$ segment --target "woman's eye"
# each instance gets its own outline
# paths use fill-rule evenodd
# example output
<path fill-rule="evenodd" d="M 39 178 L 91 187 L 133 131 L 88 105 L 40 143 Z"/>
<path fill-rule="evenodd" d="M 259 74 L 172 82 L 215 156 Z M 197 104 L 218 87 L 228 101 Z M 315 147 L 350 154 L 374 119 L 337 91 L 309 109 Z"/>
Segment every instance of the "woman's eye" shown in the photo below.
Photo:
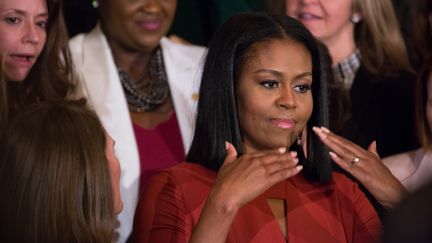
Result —
<path fill-rule="evenodd" d="M 277 81 L 271 80 L 267 80 L 265 81 L 261 81 L 260 83 L 263 87 L 271 89 L 273 88 L 277 88 L 279 83 Z"/>
<path fill-rule="evenodd" d="M 17 17 L 8 17 L 4 20 L 8 23 L 11 24 L 16 24 L 20 22 L 21 20 Z"/>
<path fill-rule="evenodd" d="M 38 20 L 37 25 L 44 29 L 48 28 L 47 27 L 47 23 L 48 25 L 47 21 L 39 21 Z"/>
<path fill-rule="evenodd" d="M 304 84 L 300 84 L 302 85 L 296 85 L 294 88 L 297 92 L 302 93 L 304 93 L 311 89 L 310 85 Z"/>

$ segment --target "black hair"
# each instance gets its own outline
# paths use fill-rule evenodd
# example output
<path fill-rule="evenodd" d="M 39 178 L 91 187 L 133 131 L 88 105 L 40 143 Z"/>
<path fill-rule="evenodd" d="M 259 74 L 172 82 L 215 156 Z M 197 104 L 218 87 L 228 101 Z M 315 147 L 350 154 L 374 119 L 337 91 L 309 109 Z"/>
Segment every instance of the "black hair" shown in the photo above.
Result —
<path fill-rule="evenodd" d="M 315 39 L 309 31 L 298 21 L 285 15 L 271 16 L 259 13 L 242 13 L 232 17 L 218 30 L 210 43 L 205 63 L 201 82 L 195 131 L 191 147 L 187 155 L 186 161 L 200 164 L 211 170 L 218 171 L 222 164 L 226 155 L 225 141 L 232 143 L 237 150 L 239 155 L 243 154 L 242 147 L 242 138 L 239 123 L 235 91 L 236 83 L 244 63 L 247 58 L 252 45 L 276 39 L 291 39 L 301 44 L 310 52 L 312 59 L 312 77 L 313 111 L 307 125 L 307 160 L 303 154 L 303 150 L 294 144 L 291 149 L 298 150 L 300 160 L 304 167 L 303 172 L 308 180 L 325 182 L 331 178 L 331 162 L 326 148 L 312 130 L 312 126 L 328 126 L 328 113 L 327 88 L 325 80 L 325 72 L 320 61 L 320 52 Z"/>

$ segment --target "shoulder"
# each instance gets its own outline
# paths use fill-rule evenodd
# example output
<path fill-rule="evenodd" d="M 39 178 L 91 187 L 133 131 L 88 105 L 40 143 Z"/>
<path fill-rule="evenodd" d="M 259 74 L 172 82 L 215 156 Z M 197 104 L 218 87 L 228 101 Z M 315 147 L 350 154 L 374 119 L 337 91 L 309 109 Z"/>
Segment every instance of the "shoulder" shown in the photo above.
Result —
<path fill-rule="evenodd" d="M 162 49 L 165 54 L 171 54 L 168 56 L 173 57 L 181 58 L 184 62 L 185 61 L 195 62 L 203 60 L 204 56 L 206 52 L 206 48 L 201 46 L 193 45 L 187 45 L 174 42 L 165 37 L 161 39 L 161 45 Z"/>
<path fill-rule="evenodd" d="M 69 41 L 69 47 L 73 56 L 83 52 L 85 45 L 91 45 L 91 49 L 92 48 L 96 47 L 96 49 L 102 48 L 106 48 L 108 45 L 105 35 L 103 33 L 101 28 L 99 24 L 98 23 L 91 31 L 87 33 L 82 33 L 75 36 L 71 39 Z"/>
<path fill-rule="evenodd" d="M 333 183 L 338 190 L 348 193 L 354 193 L 358 188 L 358 184 L 353 181 L 345 175 L 342 173 L 336 172 L 332 172 L 332 179 L 331 183 Z"/>
<path fill-rule="evenodd" d="M 332 177 L 332 183 L 334 183 L 334 187 L 336 188 L 337 193 L 344 196 L 342 197 L 338 197 L 342 200 L 348 199 L 349 200 L 353 203 L 355 204 L 359 202 L 366 201 L 368 201 L 365 195 L 361 189 L 359 187 L 358 183 L 355 182 L 342 173 L 337 172 L 333 172 Z"/>
<path fill-rule="evenodd" d="M 383 163 L 389 168 L 393 175 L 401 181 L 402 181 L 412 175 L 415 171 L 418 166 L 416 157 L 418 157 L 420 152 L 421 154 L 422 152 L 420 148 L 419 150 L 415 150 L 390 156 L 383 159 Z"/>
<path fill-rule="evenodd" d="M 194 190 L 198 190 L 209 191 L 211 188 L 216 178 L 217 173 L 213 171 L 207 169 L 198 164 L 183 162 L 169 168 L 163 170 L 159 173 L 152 177 L 149 184 L 149 187 L 165 187 L 169 185 L 181 191 L 185 194 L 190 194 L 187 192 L 193 192 Z"/>

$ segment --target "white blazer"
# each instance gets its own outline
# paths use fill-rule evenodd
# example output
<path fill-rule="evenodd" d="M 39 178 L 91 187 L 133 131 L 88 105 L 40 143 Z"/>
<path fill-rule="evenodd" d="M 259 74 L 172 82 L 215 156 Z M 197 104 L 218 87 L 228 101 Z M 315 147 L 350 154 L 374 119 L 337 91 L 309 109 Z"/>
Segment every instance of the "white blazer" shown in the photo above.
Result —
<path fill-rule="evenodd" d="M 131 233 L 135 210 L 138 198 L 140 170 L 140 162 L 133 127 L 124 93 L 109 45 L 99 25 L 87 34 L 81 34 L 70 40 L 69 44 L 77 74 L 80 80 L 79 90 L 88 100 L 90 105 L 95 110 L 106 130 L 116 142 L 115 151 L 121 165 L 121 194 L 124 204 L 124 209 L 118 217 L 120 224 L 119 232 L 120 236 L 119 242 L 125 242 Z M 172 42 L 165 37 L 160 42 L 172 98 L 185 151 L 188 151 L 191 141 L 195 122 L 196 104 L 205 49 L 197 46 L 184 45 Z"/>

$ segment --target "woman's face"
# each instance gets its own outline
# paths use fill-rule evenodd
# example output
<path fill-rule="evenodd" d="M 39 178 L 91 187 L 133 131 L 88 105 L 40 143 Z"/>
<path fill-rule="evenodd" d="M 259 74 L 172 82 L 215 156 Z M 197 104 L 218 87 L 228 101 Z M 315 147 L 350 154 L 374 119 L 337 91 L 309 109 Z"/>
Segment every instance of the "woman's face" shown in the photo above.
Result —
<path fill-rule="evenodd" d="M 6 79 L 12 81 L 20 81 L 24 80 L 39 56 L 43 49 L 46 41 L 46 28 L 48 17 L 48 13 L 46 0 L 0 0 L 0 62 L 2 72 Z"/>
<path fill-rule="evenodd" d="M 111 175 L 112 185 L 113 191 L 114 209 L 116 214 L 120 213 L 121 212 L 123 208 L 123 204 L 120 193 L 120 180 L 121 170 L 119 162 L 115 155 L 114 149 L 114 145 L 115 143 L 111 137 L 107 134 L 106 137 L 106 155 L 109 163 L 109 167 Z"/>
<path fill-rule="evenodd" d="M 236 92 L 240 124 L 243 137 L 244 148 L 247 153 L 267 149 L 272 149 L 280 147 L 290 147 L 304 129 L 312 113 L 313 103 L 311 90 L 312 80 L 312 61 L 309 51 L 302 45 L 290 39 L 272 40 L 254 45 L 247 55 L 247 60 L 243 65 L 237 85 Z"/>
<path fill-rule="evenodd" d="M 286 14 L 295 18 L 302 22 L 311 32 L 315 37 L 324 42 L 333 40 L 332 39 L 347 35 L 354 36 L 354 25 L 350 20 L 352 13 L 352 0 L 286 0 Z"/>
<path fill-rule="evenodd" d="M 427 92 L 428 94 L 427 99 L 426 110 L 426 114 L 430 130 L 431 129 L 432 129 L 432 72 L 429 77 L 427 88 Z M 432 130 L 431 131 L 432 134 Z"/>
<path fill-rule="evenodd" d="M 166 35 L 170 27 L 174 17 L 176 6 L 176 0 L 100 0 L 100 12 L 103 28 L 110 41 L 114 41 L 118 46 L 131 51 L 152 51 L 158 46 L 162 37 Z"/>

